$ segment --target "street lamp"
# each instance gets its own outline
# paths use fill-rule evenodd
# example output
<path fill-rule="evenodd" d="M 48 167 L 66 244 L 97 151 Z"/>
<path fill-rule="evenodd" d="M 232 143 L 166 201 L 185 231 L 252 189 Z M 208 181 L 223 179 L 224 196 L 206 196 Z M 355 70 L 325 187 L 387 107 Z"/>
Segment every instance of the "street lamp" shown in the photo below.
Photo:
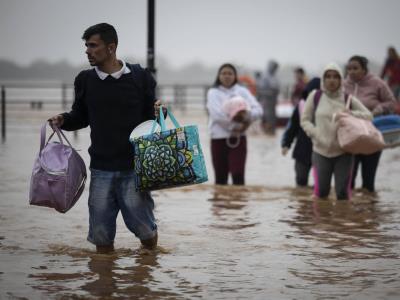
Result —
<path fill-rule="evenodd" d="M 156 76 L 155 59 L 155 0 L 148 0 L 148 32 L 147 53 L 147 67 L 154 77 Z"/>

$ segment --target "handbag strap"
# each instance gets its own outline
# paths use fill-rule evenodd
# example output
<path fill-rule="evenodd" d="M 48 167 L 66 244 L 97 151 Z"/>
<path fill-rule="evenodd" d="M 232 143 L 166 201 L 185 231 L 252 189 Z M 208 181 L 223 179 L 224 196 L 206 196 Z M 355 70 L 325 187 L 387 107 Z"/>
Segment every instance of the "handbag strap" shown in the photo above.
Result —
<path fill-rule="evenodd" d="M 45 142 L 46 134 L 46 129 L 48 122 L 47 120 L 42 126 L 41 128 L 40 141 L 40 154 L 43 149 L 48 143 L 53 136 L 55 132 L 54 128 L 52 126 L 53 132 L 54 133 L 52 133 L 47 141 L 48 142 Z M 63 144 L 62 139 L 59 133 L 60 132 L 56 132 L 61 143 L 62 144 Z M 49 124 L 51 127 L 50 123 Z"/>
<path fill-rule="evenodd" d="M 39 153 L 41 154 L 41 153 L 43 149 L 49 142 L 54 135 L 56 133 L 58 137 L 61 144 L 64 145 L 63 141 L 63 137 L 64 139 L 71 148 L 72 148 L 72 146 L 67 138 L 62 131 L 57 126 L 53 126 L 49 123 L 50 126 L 53 130 L 52 134 L 49 137 L 46 143 L 45 141 L 46 133 L 46 129 L 48 122 L 47 120 L 42 126 L 41 130 L 40 143 L 40 149 Z"/>
<path fill-rule="evenodd" d="M 160 109 L 159 116 L 159 120 L 161 128 L 161 131 L 163 131 L 167 130 L 165 123 L 165 119 L 163 111 L 163 107 L 161 104 Z M 173 114 L 172 114 L 171 110 L 167 108 L 167 114 L 170 118 L 175 127 L 176 128 L 182 127 L 180 125 Z M 153 128 L 154 130 L 155 129 L 155 125 L 153 123 Z M 154 133 L 154 132 L 152 129 L 152 133 Z"/>
<path fill-rule="evenodd" d="M 349 94 L 347 98 L 347 100 L 345 104 L 346 109 L 349 110 L 350 110 L 351 106 L 351 102 L 353 97 L 352 94 Z M 345 99 L 346 101 L 346 97 L 345 95 Z"/>
<path fill-rule="evenodd" d="M 153 134 L 155 131 L 156 127 L 158 123 L 157 124 L 157 119 L 154 119 L 153 121 L 152 128 L 150 134 Z"/>
<path fill-rule="evenodd" d="M 318 105 L 321 97 L 323 93 L 324 92 L 320 89 L 317 89 L 314 95 L 313 101 L 314 105 L 312 118 L 312 122 L 315 126 L 315 116 Z"/>
<path fill-rule="evenodd" d="M 55 130 L 57 134 L 61 134 L 61 135 L 70 147 L 73 148 L 71 144 L 67 138 L 64 134 L 62 130 L 60 129 L 59 128 L 59 127 L 54 126 L 55 128 Z M 61 142 L 62 144 L 62 141 Z"/>

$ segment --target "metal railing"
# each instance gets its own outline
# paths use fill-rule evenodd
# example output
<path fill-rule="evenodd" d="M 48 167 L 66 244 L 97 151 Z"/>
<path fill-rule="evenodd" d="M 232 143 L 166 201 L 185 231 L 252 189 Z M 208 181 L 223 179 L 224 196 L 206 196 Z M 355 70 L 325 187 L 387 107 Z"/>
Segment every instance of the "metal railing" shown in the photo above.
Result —
<path fill-rule="evenodd" d="M 45 112 L 61 112 L 69 110 L 73 102 L 74 96 L 73 85 L 62 83 L 11 83 L 1 85 L 1 129 L 2 141 L 6 141 L 7 123 L 11 121 L 19 121 L 16 119 L 29 116 L 33 116 L 40 111 Z M 183 84 L 168 84 L 157 86 L 157 97 L 162 100 L 167 105 L 176 110 L 187 111 L 190 107 L 190 110 L 198 111 L 205 110 L 206 96 L 210 86 L 206 85 L 196 84 L 187 85 Z M 37 114 L 37 118 L 43 115 Z"/>
<path fill-rule="evenodd" d="M 6 134 L 6 90 L 4 86 L 1 86 L 1 124 L 2 140 L 5 140 Z"/>

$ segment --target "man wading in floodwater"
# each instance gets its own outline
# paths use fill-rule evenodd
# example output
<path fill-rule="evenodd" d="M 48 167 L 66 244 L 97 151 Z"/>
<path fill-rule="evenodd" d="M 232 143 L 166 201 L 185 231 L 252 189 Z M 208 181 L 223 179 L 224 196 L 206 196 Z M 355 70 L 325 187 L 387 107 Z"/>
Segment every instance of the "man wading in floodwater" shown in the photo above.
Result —
<path fill-rule="evenodd" d="M 81 71 L 74 81 L 75 99 L 70 112 L 57 115 L 49 119 L 52 124 L 68 131 L 76 130 L 90 126 L 91 132 L 91 146 L 89 146 L 91 179 L 89 191 L 89 231 L 87 239 L 97 247 L 97 251 L 102 253 L 113 251 L 116 231 L 116 219 L 120 210 L 125 223 L 129 230 L 137 236 L 145 248 L 154 249 L 157 244 L 157 227 L 153 213 L 154 203 L 150 192 L 136 192 L 134 178 L 134 160 L 133 149 L 129 142 L 129 136 L 132 130 L 139 124 L 147 120 L 154 119 L 158 112 L 161 102 L 155 98 L 155 89 L 156 83 L 151 74 L 137 65 L 131 65 L 117 59 L 116 54 L 118 39 L 116 31 L 112 25 L 102 23 L 88 27 L 81 38 L 85 41 L 87 56 L 92 69 Z"/>

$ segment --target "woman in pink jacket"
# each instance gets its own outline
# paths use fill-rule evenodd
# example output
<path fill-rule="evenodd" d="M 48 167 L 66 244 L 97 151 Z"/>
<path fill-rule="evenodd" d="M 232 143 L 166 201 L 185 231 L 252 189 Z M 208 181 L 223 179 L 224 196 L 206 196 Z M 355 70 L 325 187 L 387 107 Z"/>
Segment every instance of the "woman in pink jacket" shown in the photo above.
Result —
<path fill-rule="evenodd" d="M 345 93 L 355 95 L 371 112 L 375 116 L 391 113 L 394 109 L 396 101 L 388 85 L 380 78 L 368 72 L 368 61 L 366 57 L 355 55 L 348 60 L 347 71 L 348 75 L 344 83 Z M 362 183 L 362 187 L 370 192 L 375 192 L 375 178 L 378 165 L 381 154 L 381 150 L 377 152 L 369 155 L 357 155 L 355 156 L 352 180 L 352 188 L 354 188 L 358 169 L 358 167 L 361 163 Z"/>

